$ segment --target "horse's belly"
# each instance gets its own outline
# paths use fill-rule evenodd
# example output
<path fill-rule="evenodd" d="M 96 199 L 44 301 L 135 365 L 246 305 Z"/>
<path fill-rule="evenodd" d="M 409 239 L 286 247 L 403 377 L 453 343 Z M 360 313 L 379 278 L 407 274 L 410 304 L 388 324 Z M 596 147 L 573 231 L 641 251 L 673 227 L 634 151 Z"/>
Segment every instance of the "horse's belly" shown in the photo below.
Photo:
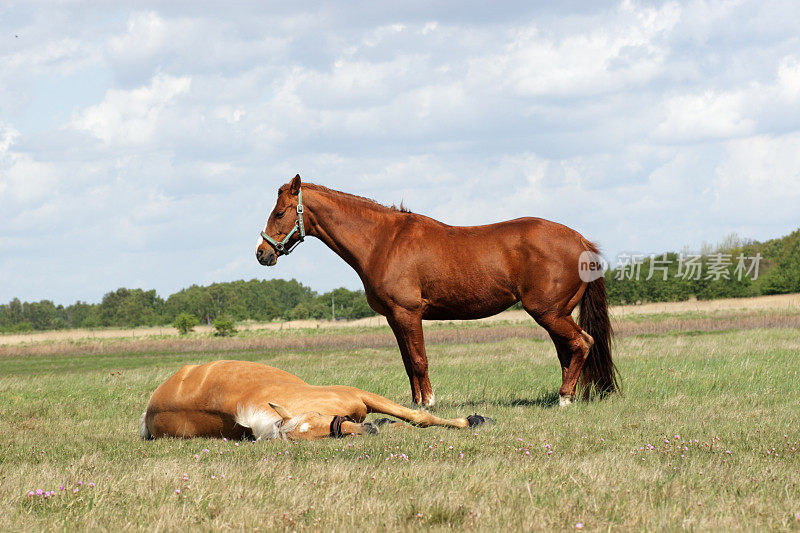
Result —
<path fill-rule="evenodd" d="M 209 437 L 239 439 L 245 436 L 246 429 L 236 424 L 232 415 L 226 413 L 188 410 L 166 411 L 153 413 L 148 425 L 152 434 L 157 438 L 165 436 L 170 436 L 182 438 Z"/>
<path fill-rule="evenodd" d="M 423 314 L 423 319 L 434 320 L 465 319 L 477 319 L 495 315 L 505 310 L 517 301 L 516 296 L 509 290 L 499 287 L 468 287 L 464 286 L 448 291 L 437 291 L 436 293 L 424 295 L 423 299 L 426 305 Z"/>
<path fill-rule="evenodd" d="M 460 307 L 456 308 L 446 307 L 433 307 L 429 306 L 423 314 L 423 319 L 428 320 L 467 320 L 484 318 L 495 315 L 507 309 L 516 302 L 512 301 L 507 305 L 501 305 L 493 307 L 482 306 L 468 307 L 470 308 Z"/>

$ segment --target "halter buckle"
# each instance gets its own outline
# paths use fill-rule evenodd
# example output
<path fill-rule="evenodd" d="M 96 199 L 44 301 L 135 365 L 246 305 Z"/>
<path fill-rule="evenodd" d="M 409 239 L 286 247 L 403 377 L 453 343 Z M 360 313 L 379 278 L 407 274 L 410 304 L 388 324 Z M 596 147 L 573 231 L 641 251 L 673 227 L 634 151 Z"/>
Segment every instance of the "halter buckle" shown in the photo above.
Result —
<path fill-rule="evenodd" d="M 297 207 L 297 212 L 300 216 L 301 215 L 304 213 L 304 208 L 302 204 L 298 204 Z"/>

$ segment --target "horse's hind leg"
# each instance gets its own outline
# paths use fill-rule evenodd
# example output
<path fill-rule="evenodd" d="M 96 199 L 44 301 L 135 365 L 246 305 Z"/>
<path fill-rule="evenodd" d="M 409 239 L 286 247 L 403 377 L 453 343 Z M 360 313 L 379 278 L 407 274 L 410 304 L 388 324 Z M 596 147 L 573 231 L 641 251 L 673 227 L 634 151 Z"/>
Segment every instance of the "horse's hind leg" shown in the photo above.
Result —
<path fill-rule="evenodd" d="M 562 370 L 562 384 L 559 390 L 559 405 L 565 406 L 570 404 L 575 395 L 577 382 L 589 351 L 594 342 L 591 336 L 582 330 L 574 321 L 570 315 L 565 316 L 550 316 L 534 317 L 538 323 L 546 329 L 556 348 Z"/>

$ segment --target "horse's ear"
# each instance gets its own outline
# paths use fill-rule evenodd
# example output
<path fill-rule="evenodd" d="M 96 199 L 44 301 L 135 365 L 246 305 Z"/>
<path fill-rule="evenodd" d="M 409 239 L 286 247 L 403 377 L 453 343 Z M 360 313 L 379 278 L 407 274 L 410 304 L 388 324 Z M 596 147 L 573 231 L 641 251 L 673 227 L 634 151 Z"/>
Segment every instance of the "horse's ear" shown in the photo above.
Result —
<path fill-rule="evenodd" d="M 290 192 L 292 195 L 296 195 L 299 193 L 301 185 L 301 179 L 298 173 L 292 180 L 290 184 Z"/>
<path fill-rule="evenodd" d="M 293 417 L 285 408 L 279 405 L 269 402 L 270 407 L 282 418 L 285 423 Z"/>

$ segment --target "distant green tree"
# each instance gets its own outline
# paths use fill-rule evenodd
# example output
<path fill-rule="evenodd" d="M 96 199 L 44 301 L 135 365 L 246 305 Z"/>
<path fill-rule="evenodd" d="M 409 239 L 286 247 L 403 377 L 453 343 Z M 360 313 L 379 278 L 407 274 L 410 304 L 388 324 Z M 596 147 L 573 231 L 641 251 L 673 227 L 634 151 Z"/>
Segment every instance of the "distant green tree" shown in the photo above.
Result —
<path fill-rule="evenodd" d="M 194 327 L 199 323 L 197 317 L 192 314 L 188 313 L 180 313 L 174 320 L 172 325 L 178 330 L 180 334 L 184 335 L 192 331 Z"/>
<path fill-rule="evenodd" d="M 60 316 L 60 309 L 51 301 L 47 300 L 42 300 L 39 302 L 24 302 L 22 305 L 22 313 L 23 319 L 31 324 L 33 328 L 37 330 L 56 329 L 58 324 L 56 319 Z M 64 307 L 61 307 L 62 312 Z"/>
<path fill-rule="evenodd" d="M 222 315 L 224 316 L 217 317 L 213 323 L 213 325 L 216 330 L 215 335 L 220 336 L 231 336 L 237 333 L 234 320 L 230 317 L 226 315 Z"/>
<path fill-rule="evenodd" d="M 289 318 L 292 320 L 303 320 L 309 318 L 309 310 L 307 306 L 303 303 L 299 303 L 293 308 L 289 314 Z"/>
<path fill-rule="evenodd" d="M 24 320 L 23 317 L 23 303 L 17 298 L 13 298 L 9 303 L 0 305 L 0 329 L 5 330 L 9 330 Z"/>
<path fill-rule="evenodd" d="M 342 287 L 316 297 L 308 306 L 310 317 L 320 319 L 329 319 L 334 318 L 350 320 L 375 315 L 375 311 L 370 308 L 363 291 L 352 291 Z"/>
<path fill-rule="evenodd" d="M 354 319 L 377 315 L 377 313 L 368 304 L 366 297 L 362 291 L 358 291 L 358 296 L 353 299 L 352 306 L 351 317 Z"/>
<path fill-rule="evenodd" d="M 102 325 L 96 313 L 92 313 L 87 316 L 79 323 L 78 322 L 77 327 L 88 328 L 96 328 Z"/>
<path fill-rule="evenodd" d="M 795 252 L 795 255 L 787 255 L 781 258 L 764 276 L 761 285 L 764 294 L 782 294 L 800 292 L 800 252 Z"/>
<path fill-rule="evenodd" d="M 113 292 L 106 293 L 98 307 L 98 318 L 103 326 L 118 326 L 127 327 L 145 325 L 153 325 L 164 322 L 162 317 L 163 313 L 164 301 L 157 295 L 155 290 L 149 290 L 120 288 Z"/>
<path fill-rule="evenodd" d="M 65 324 L 69 327 L 84 327 L 84 323 L 93 315 L 96 308 L 96 305 L 89 304 L 78 300 L 76 303 L 65 307 L 63 312 Z"/>
<path fill-rule="evenodd" d="M 759 283 L 762 294 L 779 294 L 800 292 L 800 229 L 781 239 L 776 243 L 769 241 L 765 244 L 763 253 L 768 262 Z"/>
<path fill-rule="evenodd" d="M 6 326 L 1 330 L 8 333 L 27 333 L 33 331 L 34 329 L 30 322 L 22 321 L 10 326 Z"/>

